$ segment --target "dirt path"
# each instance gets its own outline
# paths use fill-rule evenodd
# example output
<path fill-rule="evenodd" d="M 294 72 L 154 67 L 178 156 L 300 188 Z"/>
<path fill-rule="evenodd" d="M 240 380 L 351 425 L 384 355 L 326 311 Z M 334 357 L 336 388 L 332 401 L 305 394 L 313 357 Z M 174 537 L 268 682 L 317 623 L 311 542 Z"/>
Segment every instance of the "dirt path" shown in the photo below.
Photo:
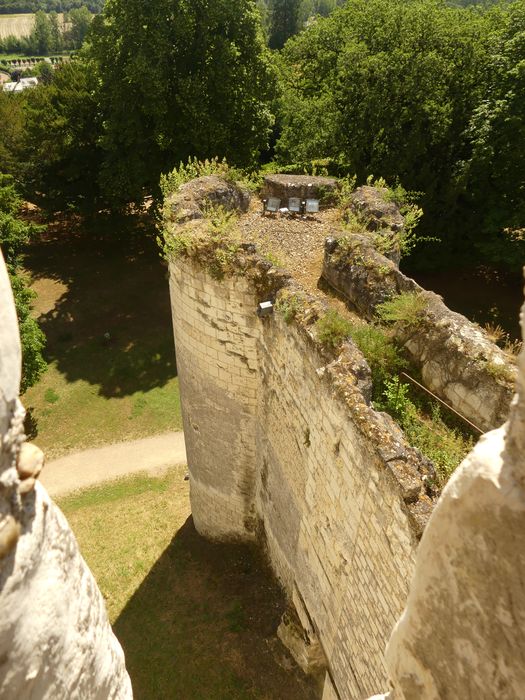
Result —
<path fill-rule="evenodd" d="M 150 473 L 157 473 L 168 467 L 186 463 L 186 453 L 183 432 L 170 432 L 148 438 L 119 443 L 71 454 L 49 462 L 45 466 L 41 476 L 41 481 L 52 497 L 130 474 L 143 471 Z"/>

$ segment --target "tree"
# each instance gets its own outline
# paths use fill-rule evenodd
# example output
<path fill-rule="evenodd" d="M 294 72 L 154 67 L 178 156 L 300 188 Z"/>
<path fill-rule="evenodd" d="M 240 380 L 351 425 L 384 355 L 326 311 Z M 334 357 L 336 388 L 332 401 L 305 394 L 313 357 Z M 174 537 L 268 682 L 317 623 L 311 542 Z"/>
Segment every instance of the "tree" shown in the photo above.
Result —
<path fill-rule="evenodd" d="M 282 72 L 284 87 L 281 116 L 282 133 L 276 149 L 283 162 L 304 162 L 329 157 L 364 181 L 369 174 L 381 175 L 391 182 L 400 179 L 407 189 L 424 192 L 422 203 L 430 233 L 435 234 L 436 225 L 442 227 L 440 233 L 447 235 L 443 214 L 457 215 L 458 193 L 453 175 L 458 163 L 470 155 L 470 143 L 465 133 L 474 110 L 482 98 L 485 84 L 486 64 L 490 49 L 491 19 L 486 13 L 449 7 L 436 0 L 351 0 L 325 19 L 320 19 L 287 43 L 284 49 Z"/>
<path fill-rule="evenodd" d="M 300 0 L 270 0 L 270 29 L 269 44 L 271 48 L 278 49 L 282 48 L 289 37 L 297 33 L 299 26 L 299 10 Z"/>
<path fill-rule="evenodd" d="M 141 0 L 108 0 L 102 15 L 95 18 L 91 35 L 93 56 L 99 70 L 101 108 L 104 118 L 101 144 L 105 154 L 101 179 L 103 191 L 121 201 L 142 201 L 145 192 L 151 192 L 157 187 L 160 174 L 192 155 L 202 159 L 215 156 L 226 157 L 233 165 L 250 166 L 256 162 L 259 151 L 266 146 L 273 119 L 269 107 L 273 90 L 271 65 L 262 34 L 259 14 L 253 0 L 156 0 L 146 3 Z"/>
<path fill-rule="evenodd" d="M 35 15 L 35 22 L 34 27 L 29 38 L 29 46 L 32 52 L 44 56 L 49 54 L 53 41 L 53 28 L 50 20 L 46 13 L 40 10 Z"/>
<path fill-rule="evenodd" d="M 71 26 L 68 32 L 68 41 L 71 48 L 76 49 L 81 47 L 88 33 L 93 17 L 92 15 L 86 6 L 81 7 L 70 11 L 67 16 L 67 20 Z"/>
<path fill-rule="evenodd" d="M 525 1 L 516 0 L 504 15 L 501 29 L 495 32 L 487 71 L 488 75 L 486 92 L 473 114 L 466 134 L 472 145 L 472 154 L 465 162 L 460 164 L 458 180 L 468 215 L 469 228 L 477 233 L 472 243 L 492 260 L 522 267 L 525 256 L 525 154 L 523 147 L 525 140 Z"/>
<path fill-rule="evenodd" d="M 7 173 L 20 176 L 22 167 L 19 156 L 21 151 L 25 133 L 25 127 L 24 106 L 27 93 L 15 94 L 10 94 L 0 91 L 0 124 L 3 126 L 0 130 L 0 161 L 3 171 Z"/>
<path fill-rule="evenodd" d="M 63 49 L 63 36 L 57 12 L 53 11 L 54 12 L 50 12 L 49 17 L 51 28 L 51 51 L 54 53 L 60 53 Z"/>
<path fill-rule="evenodd" d="M 47 366 L 42 354 L 45 343 L 45 336 L 31 315 L 31 301 L 34 297 L 34 293 L 28 288 L 20 272 L 20 258 L 22 250 L 30 239 L 40 228 L 25 222 L 18 217 L 19 212 L 22 202 L 16 190 L 11 176 L 0 174 L 0 247 L 4 256 L 9 274 L 14 296 L 19 325 L 22 350 L 22 370 L 21 391 L 23 392 L 35 383 Z"/>
<path fill-rule="evenodd" d="M 96 207 L 101 197 L 98 185 L 98 178 L 102 161 L 98 140 L 100 136 L 101 120 L 96 92 L 98 85 L 95 65 L 87 60 L 72 60 L 54 71 L 52 83 L 25 92 L 25 135 L 21 159 L 25 164 L 24 182 L 32 200 L 51 210 L 74 206 L 88 212 Z"/>

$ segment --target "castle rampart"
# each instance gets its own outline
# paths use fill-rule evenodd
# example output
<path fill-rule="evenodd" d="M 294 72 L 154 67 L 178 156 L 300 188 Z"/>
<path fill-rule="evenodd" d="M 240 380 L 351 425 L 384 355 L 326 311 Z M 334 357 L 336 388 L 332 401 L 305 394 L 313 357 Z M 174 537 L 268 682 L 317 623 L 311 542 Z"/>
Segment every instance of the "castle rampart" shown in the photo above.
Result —
<path fill-rule="evenodd" d="M 369 371 L 360 352 L 349 342 L 336 354 L 327 351 L 316 338 L 314 324 L 324 309 L 280 272 L 256 256 L 252 246 L 235 245 L 205 235 L 196 221 L 186 227 L 170 261 L 170 281 L 178 366 L 190 476 L 192 509 L 197 529 L 207 537 L 257 539 L 265 546 L 270 561 L 302 623 L 302 634 L 311 653 L 315 647 L 315 670 L 324 665 L 327 671 L 325 697 L 363 698 L 386 683 L 383 653 L 388 634 L 404 605 L 418 541 L 432 505 L 425 483 L 430 473 L 428 463 L 406 442 L 402 433 L 388 417 L 373 410 L 369 403 Z M 266 318 L 257 317 L 257 303 L 269 300 L 284 310 L 291 297 L 300 305 L 292 317 L 279 311 Z M 177 201 L 167 200 L 170 222 L 177 221 Z M 187 189 L 180 194 L 187 207 Z"/>

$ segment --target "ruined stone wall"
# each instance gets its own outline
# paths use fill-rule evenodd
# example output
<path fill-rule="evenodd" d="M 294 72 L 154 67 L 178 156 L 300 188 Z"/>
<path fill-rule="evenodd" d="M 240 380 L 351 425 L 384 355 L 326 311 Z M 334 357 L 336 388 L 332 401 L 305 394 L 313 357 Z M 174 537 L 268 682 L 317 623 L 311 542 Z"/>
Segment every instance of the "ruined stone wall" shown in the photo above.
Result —
<path fill-rule="evenodd" d="M 395 630 L 388 646 L 387 660 L 394 691 L 388 696 L 393 700 L 429 700 L 460 698 L 515 700 L 524 696 L 525 678 L 525 350 L 520 354 L 517 390 L 509 420 L 503 427 L 484 436 L 452 476 L 435 509 L 423 536 L 417 558 L 417 565 L 406 609 Z M 521 315 L 522 330 L 525 339 L 525 305 Z"/>
<path fill-rule="evenodd" d="M 259 399 L 257 469 L 258 476 L 257 508 L 272 563 L 291 597 L 298 598 L 319 638 L 335 686 L 341 698 L 361 698 L 377 686 L 377 680 L 385 675 L 382 659 L 386 632 L 405 600 L 417 542 L 417 526 L 411 521 L 399 483 L 387 466 L 389 459 L 406 459 L 405 465 L 410 464 L 405 445 L 392 443 L 392 434 L 365 404 L 359 391 L 350 383 L 346 388 L 350 403 L 338 399 L 333 390 L 337 379 L 317 352 L 294 325 L 288 325 L 279 316 L 263 324 L 259 348 L 262 383 Z"/>
<path fill-rule="evenodd" d="M 463 316 L 448 309 L 439 296 L 423 289 L 413 280 L 402 273 L 395 263 L 374 249 L 368 236 L 355 234 L 346 238 L 343 244 L 334 239 L 327 240 L 322 274 L 324 279 L 358 310 L 360 314 L 369 320 L 373 319 L 377 305 L 401 293 L 420 294 L 427 306 L 419 315 L 416 323 L 396 323 L 393 328 L 394 335 L 406 351 L 410 359 L 419 370 L 426 386 L 484 431 L 498 427 L 506 420 L 512 395 L 516 370 L 507 357 L 487 336 L 481 329 Z"/>
<path fill-rule="evenodd" d="M 35 446 L 25 443 L 23 431 L 24 410 L 18 399 L 21 368 L 21 353 L 14 304 L 4 263 L 0 255 L 0 583 L 0 697 L 7 700 L 72 698 L 128 699 L 132 697 L 130 681 L 125 669 L 123 652 L 109 625 L 104 602 L 94 579 L 80 554 L 75 538 L 64 517 L 37 480 L 43 464 L 43 454 Z"/>
<path fill-rule="evenodd" d="M 256 346 L 260 326 L 254 313 L 256 303 L 254 292 L 243 277 L 233 277 L 226 283 L 215 280 L 202 268 L 189 261 L 181 260 L 170 268 L 170 283 L 176 352 L 186 447 L 191 463 L 190 473 L 192 512 L 197 529 L 202 534 L 217 538 L 250 534 L 254 536 L 254 505 L 257 397 L 260 380 Z"/>
<path fill-rule="evenodd" d="M 301 314 L 288 325 L 279 314 L 259 320 L 256 313 L 257 303 L 283 294 L 276 289 L 288 283 L 254 255 L 244 252 L 233 267 L 242 274 L 228 273 L 219 281 L 209 273 L 209 258 L 199 261 L 198 245 L 193 255 L 178 255 L 170 263 L 170 281 L 177 359 L 190 479 L 192 511 L 198 531 L 211 538 L 257 538 L 266 548 L 271 563 L 301 621 L 308 646 L 318 645 L 328 672 L 326 690 L 342 700 L 363 698 L 386 682 L 383 652 L 388 632 L 404 604 L 419 537 L 431 507 L 423 479 L 429 468 L 420 455 L 406 444 L 402 434 L 387 417 L 372 410 L 366 400 L 367 368 L 359 351 L 349 343 L 338 358 L 326 356 L 313 336 L 314 315 Z"/>

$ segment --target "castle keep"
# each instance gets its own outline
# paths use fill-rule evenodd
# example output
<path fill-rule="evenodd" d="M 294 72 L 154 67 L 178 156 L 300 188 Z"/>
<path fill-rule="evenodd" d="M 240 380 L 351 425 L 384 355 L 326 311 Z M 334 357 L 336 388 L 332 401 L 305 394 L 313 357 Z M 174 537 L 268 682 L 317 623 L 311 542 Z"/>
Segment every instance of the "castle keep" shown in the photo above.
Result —
<path fill-rule="evenodd" d="M 167 230 L 176 242 L 170 254 L 170 283 L 177 357 L 191 487 L 192 514 L 199 533 L 214 539 L 254 539 L 260 542 L 288 596 L 290 609 L 278 632 L 305 670 L 323 677 L 323 699 L 362 699 L 390 685 L 383 652 L 392 630 L 405 605 L 421 535 L 434 506 L 432 465 L 407 443 L 402 432 L 388 415 L 373 410 L 370 400 L 370 372 L 361 352 L 348 340 L 337 353 L 328 351 L 316 338 L 315 321 L 325 310 L 324 301 L 305 292 L 291 277 L 260 257 L 252 243 L 225 244 L 218 236 L 203 235 L 205 200 L 230 208 L 247 209 L 248 199 L 235 185 L 211 177 L 184 186 L 166 204 Z M 449 311 L 435 295 L 430 295 L 424 322 L 435 331 L 438 350 L 430 355 L 423 342 L 402 328 L 410 352 L 421 360 L 422 374 L 438 378 L 431 385 L 486 429 L 496 427 L 507 411 L 512 392 L 510 379 L 487 369 L 489 363 L 506 363 L 499 350 L 464 318 Z M 394 260 L 373 250 L 356 275 L 356 260 L 370 244 L 357 235 L 345 258 L 333 256 L 338 241 L 327 243 L 323 274 L 351 302 L 366 316 L 377 302 L 416 283 L 401 275 Z M 256 313 L 259 304 L 269 300 L 277 311 L 261 318 Z M 471 400 L 468 382 L 475 382 L 489 397 Z M 444 696 L 407 694 L 407 698 Z M 449 342 L 452 333 L 463 342 Z M 462 367 L 469 369 L 462 385 Z"/>

